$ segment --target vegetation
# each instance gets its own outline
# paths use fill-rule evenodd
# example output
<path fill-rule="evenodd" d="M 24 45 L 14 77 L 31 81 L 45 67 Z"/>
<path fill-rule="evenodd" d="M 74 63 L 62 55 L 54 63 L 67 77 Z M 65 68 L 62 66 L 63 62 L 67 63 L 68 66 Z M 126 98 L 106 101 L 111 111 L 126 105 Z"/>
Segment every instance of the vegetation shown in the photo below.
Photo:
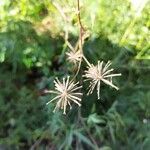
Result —
<path fill-rule="evenodd" d="M 44 91 L 54 89 L 53 80 L 57 77 L 60 79 L 69 76 L 73 77 L 78 67 L 69 63 L 66 58 L 66 54 L 69 50 L 65 36 L 68 31 L 68 36 L 67 40 L 73 45 L 75 45 L 80 34 L 78 20 L 77 1 L 62 0 L 22 0 L 18 1 L 2 0 L 0 2 L 0 149 L 17 150 L 24 149 L 39 150 L 52 149 L 50 150 L 61 149 L 69 150 L 72 149 L 82 150 L 86 149 L 115 150 L 119 149 L 124 150 L 148 150 L 150 146 L 150 100 L 150 81 L 149 77 L 150 69 L 150 30 L 150 20 L 149 16 L 150 2 L 147 0 L 139 1 L 131 0 L 120 0 L 112 1 L 100 0 L 96 1 L 84 0 L 80 0 L 80 14 L 82 23 L 88 36 L 85 39 L 83 46 L 83 53 L 90 63 L 96 64 L 98 60 L 106 62 L 110 60 L 115 71 L 123 76 L 114 79 L 113 81 L 119 88 L 119 92 L 103 84 L 101 86 L 101 93 L 99 101 L 97 98 L 97 92 L 95 89 L 92 95 L 87 96 L 88 87 L 88 83 L 84 82 L 82 91 L 83 95 L 81 102 L 82 106 L 72 105 L 72 110 L 68 110 L 65 116 L 60 109 L 53 114 L 53 110 L 56 104 L 55 102 L 48 105 L 45 104 L 53 98 L 53 94 L 49 94 Z M 86 68 L 86 63 L 82 62 L 80 70 L 77 79 L 80 80 L 83 73 Z"/>

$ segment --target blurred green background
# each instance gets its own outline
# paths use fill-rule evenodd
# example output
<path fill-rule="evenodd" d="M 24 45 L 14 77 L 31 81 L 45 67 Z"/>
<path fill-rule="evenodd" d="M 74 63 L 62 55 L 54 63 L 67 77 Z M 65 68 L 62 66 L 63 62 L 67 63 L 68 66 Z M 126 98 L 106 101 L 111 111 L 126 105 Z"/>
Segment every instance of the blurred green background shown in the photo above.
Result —
<path fill-rule="evenodd" d="M 91 63 L 95 63 L 99 60 L 112 61 L 117 73 L 122 73 L 121 77 L 117 78 L 114 83 L 121 88 L 118 92 L 102 84 L 101 95 L 102 99 L 97 101 L 96 92 L 88 97 L 86 96 L 87 88 L 86 84 L 83 89 L 84 95 L 80 110 L 76 105 L 73 108 L 66 116 L 60 111 L 52 113 L 55 104 L 46 106 L 46 102 L 51 99 L 51 95 L 44 95 L 43 90 L 53 88 L 53 79 L 57 76 L 61 78 L 68 75 L 73 75 L 72 71 L 73 67 L 67 63 L 65 53 L 68 49 L 63 38 L 65 29 L 69 29 L 69 40 L 74 44 L 78 37 L 78 28 L 76 12 L 77 2 L 73 0 L 57 0 L 53 1 L 47 0 L 0 0 L 0 150 L 35 150 L 55 150 L 59 149 L 70 150 L 89 150 L 93 149 L 108 150 L 149 150 L 150 146 L 150 41 L 150 2 L 147 0 L 87 0 L 81 0 L 81 18 L 83 24 L 90 33 L 89 38 L 85 40 L 84 49 L 84 54 Z M 69 19 L 69 23 L 65 22 L 57 9 L 56 10 L 55 4 L 59 5 Z M 85 69 L 84 63 L 82 68 Z"/>

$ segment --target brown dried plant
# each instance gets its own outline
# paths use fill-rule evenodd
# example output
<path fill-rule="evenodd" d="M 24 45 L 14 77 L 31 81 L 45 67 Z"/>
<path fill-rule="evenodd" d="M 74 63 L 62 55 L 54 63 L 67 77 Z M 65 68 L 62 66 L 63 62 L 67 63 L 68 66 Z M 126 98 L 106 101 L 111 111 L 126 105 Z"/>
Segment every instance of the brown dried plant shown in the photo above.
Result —
<path fill-rule="evenodd" d="M 66 111 L 68 104 L 71 110 L 72 107 L 71 104 L 73 102 L 77 104 L 79 106 L 81 106 L 81 96 L 83 95 L 81 91 L 76 92 L 77 90 L 81 90 L 82 86 L 78 84 L 80 83 L 79 82 L 75 82 L 75 79 L 78 74 L 81 67 L 81 64 L 83 60 L 86 62 L 87 66 L 87 70 L 83 71 L 86 73 L 82 76 L 87 79 L 84 80 L 86 81 L 90 81 L 89 88 L 89 90 L 87 94 L 88 95 L 93 93 L 95 88 L 97 89 L 97 95 L 99 100 L 100 98 L 100 90 L 101 82 L 102 82 L 116 89 L 116 90 L 120 89 L 117 86 L 112 83 L 112 78 L 118 76 L 122 75 L 120 74 L 115 74 L 111 72 L 115 69 L 109 69 L 110 65 L 111 67 L 111 62 L 109 61 L 104 65 L 103 66 L 103 61 L 98 61 L 97 65 L 94 65 L 89 62 L 84 55 L 83 50 L 83 45 L 85 40 L 89 35 L 89 34 L 84 28 L 81 22 L 79 0 L 77 0 L 77 13 L 79 28 L 79 37 L 77 42 L 75 45 L 75 47 L 69 42 L 68 37 L 69 32 L 67 28 L 65 31 L 65 42 L 69 49 L 70 50 L 66 52 L 67 60 L 71 63 L 78 66 L 78 69 L 71 81 L 69 76 L 66 80 L 64 77 L 62 82 L 60 82 L 57 77 L 54 81 L 55 86 L 55 90 L 53 91 L 49 90 L 48 93 L 56 94 L 57 96 L 55 97 L 47 103 L 47 105 L 52 102 L 56 100 L 57 100 L 56 106 L 55 107 L 53 111 L 54 112 L 58 109 L 63 109 L 63 114 L 66 114 Z M 57 8 L 65 22 L 66 24 L 70 23 L 67 21 L 69 20 L 61 8 L 57 3 L 54 3 L 54 6 Z"/>
<path fill-rule="evenodd" d="M 81 106 L 81 104 L 79 103 L 81 100 L 82 93 L 80 92 L 75 92 L 78 90 L 82 88 L 82 86 L 79 86 L 79 82 L 75 83 L 74 81 L 70 81 L 70 79 L 69 75 L 65 81 L 65 78 L 63 78 L 63 82 L 60 82 L 57 77 L 54 81 L 55 86 L 55 90 L 53 91 L 48 91 L 46 92 L 52 93 L 57 95 L 57 96 L 53 98 L 53 99 L 48 102 L 47 101 L 47 105 L 52 102 L 56 100 L 57 100 L 56 106 L 55 107 L 53 111 L 54 113 L 56 110 L 57 109 L 63 109 L 63 114 L 66 114 L 66 108 L 68 104 L 70 106 L 70 110 L 72 108 L 71 103 L 73 102 L 77 104 L 79 106 Z"/>
<path fill-rule="evenodd" d="M 98 99 L 100 99 L 100 89 L 101 81 L 110 86 L 116 89 L 116 90 L 120 89 L 112 83 L 112 77 L 119 76 L 121 76 L 120 72 L 119 74 L 114 74 L 111 72 L 115 69 L 107 69 L 110 67 L 111 63 L 109 60 L 103 68 L 103 60 L 102 62 L 98 61 L 98 64 L 95 66 L 92 64 L 91 63 L 89 67 L 88 65 L 86 72 L 85 70 L 85 75 L 83 75 L 86 79 L 87 77 L 86 81 L 89 80 L 90 82 L 89 88 L 88 95 L 93 93 L 94 90 L 97 85 L 97 91 Z"/>

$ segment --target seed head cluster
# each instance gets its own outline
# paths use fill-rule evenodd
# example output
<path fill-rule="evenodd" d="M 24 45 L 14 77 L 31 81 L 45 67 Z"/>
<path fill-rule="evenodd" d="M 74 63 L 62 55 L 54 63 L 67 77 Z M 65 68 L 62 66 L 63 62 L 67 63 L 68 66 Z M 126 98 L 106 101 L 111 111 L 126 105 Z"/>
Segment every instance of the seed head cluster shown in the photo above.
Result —
<path fill-rule="evenodd" d="M 54 112 L 58 109 L 63 109 L 63 114 L 66 114 L 67 107 L 68 105 L 71 110 L 72 106 L 72 103 L 76 103 L 79 106 L 81 106 L 81 103 L 80 103 L 82 99 L 81 98 L 83 94 L 82 93 L 80 90 L 81 90 L 82 86 L 79 85 L 79 82 L 71 81 L 69 76 L 65 79 L 64 77 L 62 81 L 62 83 L 57 77 L 54 81 L 55 86 L 55 90 L 53 91 L 47 91 L 50 93 L 56 94 L 56 96 L 51 100 L 47 103 L 47 105 L 52 102 L 57 100 L 56 105 L 53 111 Z M 95 65 L 88 63 L 87 70 L 84 71 L 84 75 L 82 76 L 86 79 L 83 81 L 89 81 L 89 89 L 87 95 L 92 94 L 94 91 L 95 88 L 97 91 L 97 95 L 99 100 L 100 98 L 100 92 L 101 82 L 102 82 L 117 90 L 119 89 L 117 86 L 112 83 L 112 78 L 114 77 L 121 76 L 121 74 L 116 74 L 112 73 L 114 69 L 113 68 L 109 69 L 110 65 L 111 67 L 111 62 L 109 61 L 104 65 L 103 61 L 98 61 L 97 65 Z"/>
<path fill-rule="evenodd" d="M 46 92 L 51 93 L 57 95 L 47 103 L 47 105 L 51 103 L 52 102 L 56 101 L 56 105 L 53 111 L 54 113 L 57 109 L 61 109 L 63 110 L 63 114 L 66 114 L 67 108 L 67 107 L 72 108 L 72 103 L 79 105 L 77 106 L 81 106 L 81 102 L 83 93 L 81 91 L 82 85 L 78 82 L 79 81 L 75 82 L 76 78 L 79 73 L 81 68 L 82 68 L 82 64 L 83 60 L 86 64 L 87 68 L 82 76 L 80 76 L 81 82 L 84 83 L 83 81 L 88 81 L 89 83 L 87 95 L 92 94 L 96 88 L 98 100 L 99 98 L 100 100 L 100 92 L 101 84 L 104 83 L 117 90 L 119 89 L 119 88 L 111 82 L 113 78 L 121 75 L 120 73 L 118 74 L 113 73 L 114 68 L 110 68 L 112 62 L 108 61 L 105 65 L 103 61 L 99 61 L 96 65 L 90 63 L 84 55 L 83 50 L 83 46 L 85 41 L 90 35 L 86 28 L 84 28 L 81 21 L 80 12 L 80 7 L 79 0 L 78 1 L 77 8 L 78 12 L 77 14 L 79 29 L 79 37 L 74 47 L 68 40 L 69 31 L 67 28 L 65 31 L 65 43 L 69 49 L 66 53 L 67 58 L 67 62 L 72 63 L 74 68 L 78 67 L 77 71 L 75 72 L 73 77 L 70 81 L 70 77 L 64 78 L 61 82 L 57 77 L 54 81 L 54 86 L 55 84 L 54 90 L 50 90 Z M 67 21 L 66 18 L 65 13 L 56 6 L 61 14 L 65 20 L 66 23 L 68 23 L 68 19 Z M 84 80 L 82 78 L 83 76 Z"/>

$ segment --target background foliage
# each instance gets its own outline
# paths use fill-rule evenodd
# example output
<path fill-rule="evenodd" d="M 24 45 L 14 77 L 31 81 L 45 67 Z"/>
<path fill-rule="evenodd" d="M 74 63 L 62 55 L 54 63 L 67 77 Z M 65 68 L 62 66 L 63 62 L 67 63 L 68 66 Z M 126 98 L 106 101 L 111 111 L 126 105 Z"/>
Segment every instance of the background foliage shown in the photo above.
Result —
<path fill-rule="evenodd" d="M 138 6 L 139 1 L 121 0 L 109 1 L 101 0 L 97 1 L 85 0 L 81 0 L 81 15 L 83 24 L 90 31 L 90 36 L 86 41 L 84 45 L 84 52 L 89 61 L 95 63 L 99 60 L 112 60 L 113 66 L 117 71 L 122 73 L 121 77 L 114 81 L 120 88 L 119 92 L 112 89 L 106 86 L 102 86 L 102 100 L 97 100 L 96 93 L 88 97 L 85 95 L 87 90 L 86 84 L 83 91 L 84 95 L 80 111 L 76 106 L 65 116 L 60 112 L 52 113 L 54 105 L 45 106 L 46 103 L 52 96 L 43 94 L 44 89 L 48 89 L 53 88 L 53 79 L 57 76 L 62 77 L 71 74 L 73 68 L 65 61 L 65 51 L 68 51 L 63 38 L 65 28 L 69 29 L 70 33 L 70 40 L 73 44 L 76 40 L 78 35 L 78 29 L 76 12 L 76 1 L 60 0 L 54 1 L 42 0 L 1 0 L 0 3 L 0 148 L 5 149 L 52 149 L 92 149 L 109 150 L 113 149 L 130 150 L 148 150 L 150 146 L 150 127 L 149 123 L 150 115 L 150 81 L 149 77 L 150 69 L 150 30 L 149 32 L 150 24 L 149 13 L 150 5 L 149 1 L 144 1 Z M 60 5 L 67 14 L 70 23 L 66 24 L 59 12 L 54 6 L 54 2 Z M 82 67 L 84 69 L 84 63 Z"/>

